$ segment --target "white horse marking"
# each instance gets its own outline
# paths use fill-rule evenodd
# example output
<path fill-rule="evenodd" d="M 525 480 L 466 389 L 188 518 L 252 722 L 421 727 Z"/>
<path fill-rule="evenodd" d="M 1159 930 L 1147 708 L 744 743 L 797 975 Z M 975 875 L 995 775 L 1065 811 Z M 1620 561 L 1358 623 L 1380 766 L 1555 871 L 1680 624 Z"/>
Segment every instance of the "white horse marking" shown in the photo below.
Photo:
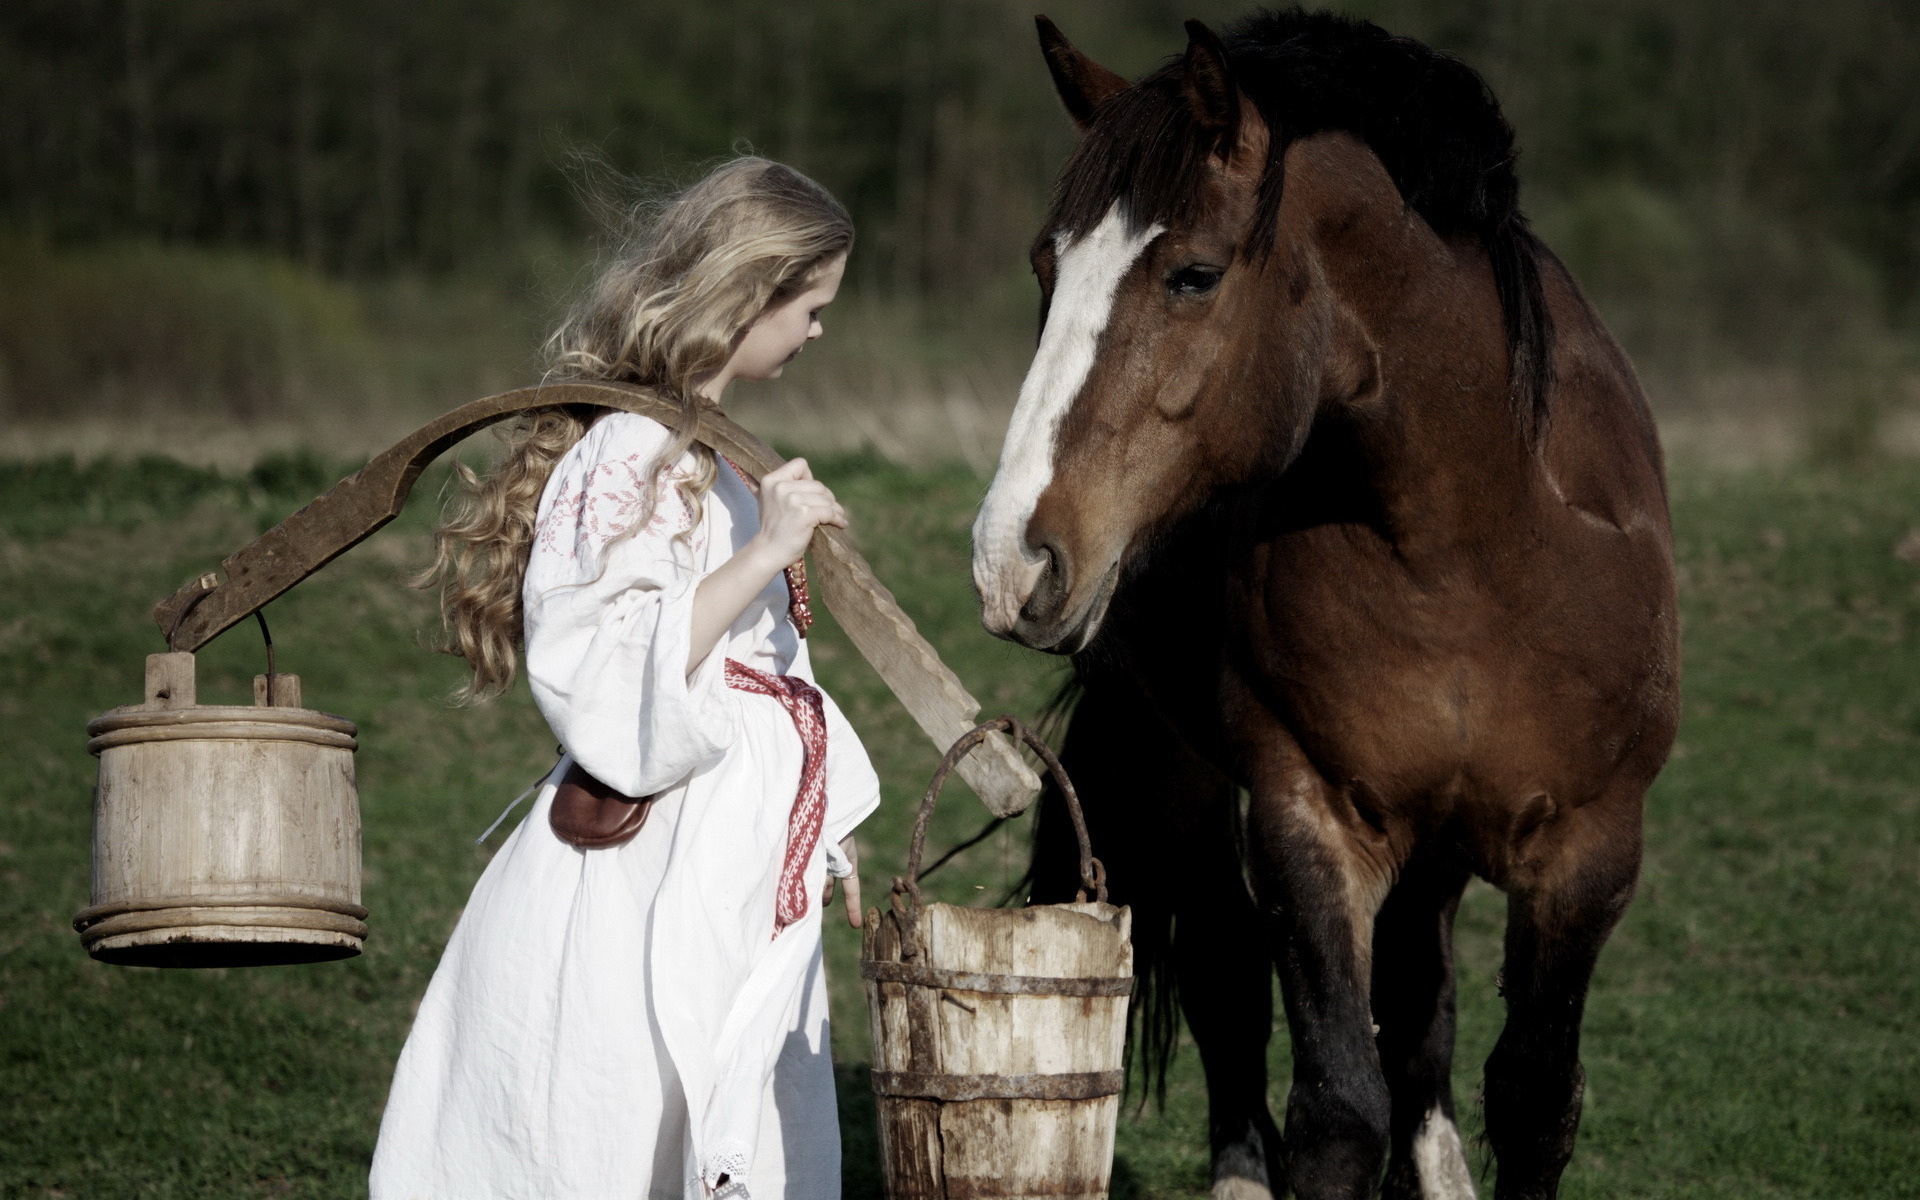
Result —
<path fill-rule="evenodd" d="M 1216 1181 L 1211 1185 L 1210 1200 L 1273 1200 L 1273 1194 L 1269 1187 L 1253 1180 L 1238 1176 L 1232 1176 Z"/>
<path fill-rule="evenodd" d="M 1014 410 L 995 477 L 975 523 L 973 569 L 988 629 L 1002 633 L 1012 629 L 1046 562 L 1026 544 L 1026 527 L 1053 474 L 1053 445 L 1060 422 L 1085 383 L 1094 363 L 1099 337 L 1108 323 L 1117 286 L 1147 245 L 1165 229 L 1158 224 L 1131 233 L 1117 202 L 1097 226 L 1078 239 L 1058 238 L 1056 284 L 1046 324 Z"/>
<path fill-rule="evenodd" d="M 1437 1104 L 1428 1111 L 1416 1136 L 1413 1147 L 1414 1164 L 1423 1200 L 1475 1200 L 1476 1193 L 1460 1136 L 1454 1123 Z"/>

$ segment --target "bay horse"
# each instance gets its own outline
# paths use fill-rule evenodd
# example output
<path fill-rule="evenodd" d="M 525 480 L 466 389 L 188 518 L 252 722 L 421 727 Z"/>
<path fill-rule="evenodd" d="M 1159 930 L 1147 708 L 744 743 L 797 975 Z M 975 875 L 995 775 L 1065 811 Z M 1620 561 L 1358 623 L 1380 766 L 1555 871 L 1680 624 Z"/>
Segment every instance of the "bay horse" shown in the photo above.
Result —
<path fill-rule="evenodd" d="M 1642 798 L 1670 751 L 1680 705 L 1676 600 L 1663 462 L 1648 404 L 1622 349 L 1518 210 L 1513 133 L 1483 79 L 1459 61 L 1360 20 L 1295 11 L 1258 13 L 1216 34 L 1192 21 L 1185 53 L 1134 83 L 1095 63 L 1040 17 L 1041 46 L 1059 96 L 1081 132 L 1030 256 L 1043 294 L 1039 343 L 974 532 L 973 571 L 988 631 L 1072 659 L 1079 694 L 1061 745 L 1118 902 L 1135 906 L 1136 952 L 1159 972 L 1143 1006 L 1148 1048 L 1166 1052 L 1176 997 L 1206 1070 L 1215 1197 L 1470 1197 L 1475 1188 L 1454 1119 L 1452 922 L 1470 876 L 1505 892 L 1504 1028 L 1484 1070 L 1484 1120 L 1500 1200 L 1554 1196 L 1572 1152 L 1583 1099 L 1580 1020 L 1598 954 L 1634 891 L 1642 852 Z M 1058 809 L 1044 806 L 1037 828 L 1033 902 L 1065 899 L 1075 886 Z M 1276 968 L 1293 1052 L 1283 1139 L 1267 1107 L 1265 1057 Z"/>

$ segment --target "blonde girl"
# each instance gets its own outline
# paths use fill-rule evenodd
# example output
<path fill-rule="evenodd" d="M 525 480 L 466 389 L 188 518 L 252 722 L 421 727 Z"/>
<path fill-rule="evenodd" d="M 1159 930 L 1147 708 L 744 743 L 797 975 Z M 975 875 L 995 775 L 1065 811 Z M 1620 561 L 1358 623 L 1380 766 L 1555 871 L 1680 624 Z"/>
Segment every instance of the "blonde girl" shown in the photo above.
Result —
<path fill-rule="evenodd" d="M 741 157 L 665 204 L 549 343 L 556 376 L 647 383 L 683 402 L 674 429 L 637 415 L 589 409 L 528 417 L 511 434 L 508 455 L 443 523 L 428 580 L 440 586 L 450 649 L 468 660 L 474 699 L 503 692 L 520 666 L 565 753 L 535 805 L 480 878 L 422 1002 L 396 1072 L 371 1171 L 372 1200 L 580 1200 L 724 1196 L 831 1200 L 839 1195 L 840 1156 L 820 942 L 827 875 L 846 878 L 849 920 L 858 921 L 850 832 L 878 803 L 878 782 L 856 735 L 812 680 L 799 614 L 784 575 L 820 524 L 846 525 L 843 509 L 797 458 L 752 487 L 691 438 L 699 405 L 719 402 L 732 381 L 774 378 L 821 330 L 818 313 L 835 297 L 854 235 L 845 211 L 817 184 L 781 164 Z M 619 794 L 658 797 L 637 837 L 617 847 L 582 850 L 556 836 L 547 817 L 557 784 L 575 765 Z"/>

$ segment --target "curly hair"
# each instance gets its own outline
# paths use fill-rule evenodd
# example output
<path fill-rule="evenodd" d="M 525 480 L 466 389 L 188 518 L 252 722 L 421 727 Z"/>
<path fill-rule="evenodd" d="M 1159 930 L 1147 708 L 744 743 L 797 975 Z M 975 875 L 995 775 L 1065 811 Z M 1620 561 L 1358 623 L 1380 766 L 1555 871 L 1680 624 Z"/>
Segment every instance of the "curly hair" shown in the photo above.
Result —
<path fill-rule="evenodd" d="M 682 413 L 649 469 L 649 497 L 656 493 L 660 471 L 693 450 L 697 469 L 675 485 L 697 524 L 717 470 L 711 452 L 693 443 L 701 405 L 698 385 L 725 366 L 742 334 L 764 310 L 806 290 L 821 269 L 851 250 L 854 227 L 842 206 L 822 186 L 782 164 L 746 155 L 729 161 L 663 203 L 634 206 L 625 213 L 628 238 L 593 286 L 546 343 L 549 379 L 622 381 L 654 387 L 679 404 Z M 528 413 L 498 429 L 507 447 L 499 463 L 483 476 L 458 463 L 460 491 L 435 532 L 435 561 L 412 581 L 416 587 L 439 588 L 444 636 L 436 648 L 467 660 L 473 674 L 454 699 L 461 704 L 487 701 L 505 692 L 515 677 L 522 638 L 522 588 L 540 499 L 554 466 L 607 409 L 569 406 Z"/>

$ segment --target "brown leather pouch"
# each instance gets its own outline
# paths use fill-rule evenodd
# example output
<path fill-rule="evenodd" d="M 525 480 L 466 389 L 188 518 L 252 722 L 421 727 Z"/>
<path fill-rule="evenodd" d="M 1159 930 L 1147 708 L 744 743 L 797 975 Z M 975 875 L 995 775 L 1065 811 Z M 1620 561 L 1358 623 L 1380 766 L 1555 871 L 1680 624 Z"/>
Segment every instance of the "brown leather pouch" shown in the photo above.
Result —
<path fill-rule="evenodd" d="M 656 796 L 630 797 L 614 791 L 575 763 L 571 766 L 558 787 L 550 808 L 550 827 L 560 839 L 584 850 L 619 846 L 632 839 L 644 824 Z"/>

